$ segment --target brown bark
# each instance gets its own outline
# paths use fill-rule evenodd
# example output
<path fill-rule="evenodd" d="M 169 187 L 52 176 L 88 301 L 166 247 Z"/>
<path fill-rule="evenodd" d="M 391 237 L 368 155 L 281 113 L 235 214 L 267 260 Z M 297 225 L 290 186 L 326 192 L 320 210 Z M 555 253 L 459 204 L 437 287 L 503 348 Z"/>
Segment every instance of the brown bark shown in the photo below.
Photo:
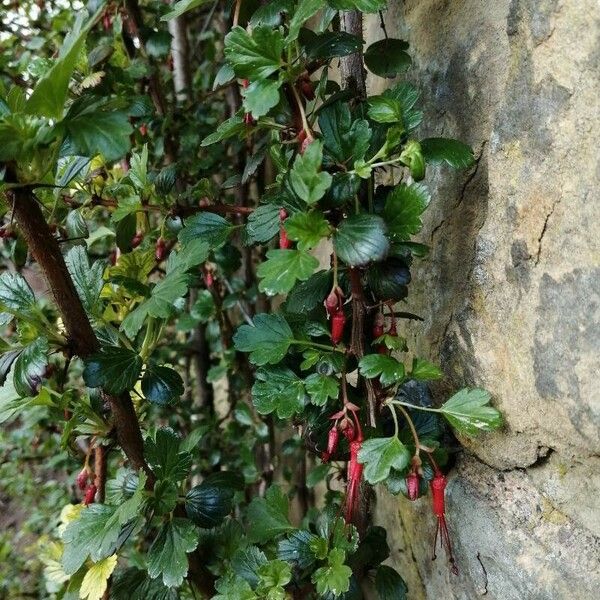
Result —
<path fill-rule="evenodd" d="M 71 351 L 83 359 L 99 350 L 100 346 L 76 290 L 57 241 L 53 236 L 43 216 L 40 206 L 31 191 L 24 188 L 13 190 L 14 205 L 13 216 L 16 221 L 33 257 L 41 267 L 65 327 Z M 137 417 L 128 391 L 118 396 L 102 395 L 110 406 L 117 440 L 135 470 L 143 469 L 148 473 L 149 479 L 153 482 L 153 475 L 143 457 L 143 441 Z"/>
<path fill-rule="evenodd" d="M 363 64 L 363 59 L 361 51 L 341 58 L 340 65 L 342 84 L 343 89 L 349 89 L 356 90 L 361 97 L 366 97 L 366 73 Z M 363 39 L 363 22 L 362 13 L 358 11 L 344 11 L 340 13 L 340 30 Z"/>

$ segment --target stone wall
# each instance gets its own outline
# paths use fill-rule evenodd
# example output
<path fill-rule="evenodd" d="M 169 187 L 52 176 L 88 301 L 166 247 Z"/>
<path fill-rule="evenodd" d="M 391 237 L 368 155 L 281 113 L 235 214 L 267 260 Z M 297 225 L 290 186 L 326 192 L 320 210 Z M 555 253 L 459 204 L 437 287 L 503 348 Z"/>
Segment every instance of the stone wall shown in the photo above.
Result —
<path fill-rule="evenodd" d="M 425 318 L 425 323 L 405 326 L 404 335 L 420 355 L 440 362 L 447 376 L 444 386 L 432 390 L 439 400 L 464 384 L 488 388 L 507 421 L 504 431 L 472 441 L 463 440 L 448 488 L 448 516 L 461 574 L 452 577 L 442 556 L 430 561 L 434 521 L 427 498 L 411 503 L 379 492 L 375 517 L 390 530 L 393 563 L 406 577 L 412 598 L 532 600 L 585 599 L 597 598 L 600 585 L 600 400 L 600 215 L 598 200 L 600 179 L 600 8 L 596 0 L 391 0 L 386 19 L 388 34 L 409 40 L 414 63 L 409 75 L 422 90 L 426 124 L 423 136 L 442 135 L 461 139 L 473 145 L 477 162 L 469 172 L 458 174 L 443 168 L 430 170 L 426 179 L 434 193 L 421 240 L 431 245 L 431 256 L 416 268 L 407 307 Z M 365 19 L 365 37 L 369 42 L 384 37 L 376 17 Z M 390 82 L 374 77 L 368 81 L 372 94 L 381 91 Z"/>

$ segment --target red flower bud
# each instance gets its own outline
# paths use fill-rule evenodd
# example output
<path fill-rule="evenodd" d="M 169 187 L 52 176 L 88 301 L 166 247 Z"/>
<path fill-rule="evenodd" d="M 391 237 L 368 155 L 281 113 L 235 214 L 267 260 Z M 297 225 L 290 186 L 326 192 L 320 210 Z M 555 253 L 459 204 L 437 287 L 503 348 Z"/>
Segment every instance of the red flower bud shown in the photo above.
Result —
<path fill-rule="evenodd" d="M 138 231 L 134 236 L 131 241 L 131 244 L 132 248 L 137 248 L 142 242 L 144 238 L 144 233 L 140 231 Z"/>
<path fill-rule="evenodd" d="M 346 320 L 345 313 L 341 310 L 340 310 L 334 314 L 331 321 L 331 338 L 333 343 L 337 345 L 343 338 L 344 328 Z"/>
<path fill-rule="evenodd" d="M 410 471 L 406 478 L 407 496 L 409 500 L 414 501 L 418 498 L 419 494 L 420 480 L 419 474 L 415 471 Z"/>
<path fill-rule="evenodd" d="M 288 249 L 291 247 L 292 243 L 289 238 L 285 229 L 282 225 L 280 228 L 279 239 L 279 248 L 282 249 Z"/>
<path fill-rule="evenodd" d="M 323 462 L 328 462 L 333 454 L 334 455 L 337 449 L 339 440 L 339 432 L 338 427 L 336 422 L 329 431 L 328 438 L 327 450 L 321 454 L 321 458 Z"/>
<path fill-rule="evenodd" d="M 89 471 L 84 467 L 79 473 L 76 478 L 76 484 L 78 488 L 82 491 L 86 489 L 88 481 L 90 477 Z"/>
<path fill-rule="evenodd" d="M 97 491 L 96 485 L 92 483 L 86 489 L 83 502 L 86 506 L 94 502 L 96 493 Z"/>
<path fill-rule="evenodd" d="M 245 113 L 244 116 L 244 123 L 249 126 L 251 126 L 255 124 L 256 122 L 251 113 Z"/>
<path fill-rule="evenodd" d="M 325 308 L 328 316 L 332 316 L 338 312 L 340 308 L 340 301 L 338 296 L 335 291 L 331 291 L 327 297 L 324 303 Z"/>
<path fill-rule="evenodd" d="M 299 86 L 301 91 L 303 95 L 307 100 L 311 101 L 315 99 L 315 94 L 312 81 L 307 77 L 301 79 Z"/>
<path fill-rule="evenodd" d="M 307 135 L 306 136 L 302 142 L 299 150 L 300 154 L 304 154 L 304 153 L 308 147 L 314 140 L 313 136 Z"/>
<path fill-rule="evenodd" d="M 155 257 L 158 262 L 160 262 L 165 258 L 166 252 L 166 245 L 165 240 L 161 237 L 159 237 L 156 243 L 155 248 Z"/>
<path fill-rule="evenodd" d="M 139 128 L 139 131 L 141 135 L 145 137 L 146 136 L 148 132 L 147 125 L 144 123 L 142 123 Z"/>
<path fill-rule="evenodd" d="M 214 282 L 214 277 L 212 271 L 211 271 L 207 269 L 204 272 L 204 279 L 206 288 L 209 289 L 213 286 Z"/>
<path fill-rule="evenodd" d="M 280 222 L 283 222 L 288 216 L 288 214 L 285 208 L 280 208 L 279 212 L 279 216 Z"/>
<path fill-rule="evenodd" d="M 375 320 L 372 331 L 374 340 L 384 334 L 384 318 L 382 314 L 378 313 L 375 318 Z"/>
<path fill-rule="evenodd" d="M 243 88 L 247 88 L 250 84 L 249 80 L 247 79 L 243 79 L 242 82 L 242 86 Z"/>

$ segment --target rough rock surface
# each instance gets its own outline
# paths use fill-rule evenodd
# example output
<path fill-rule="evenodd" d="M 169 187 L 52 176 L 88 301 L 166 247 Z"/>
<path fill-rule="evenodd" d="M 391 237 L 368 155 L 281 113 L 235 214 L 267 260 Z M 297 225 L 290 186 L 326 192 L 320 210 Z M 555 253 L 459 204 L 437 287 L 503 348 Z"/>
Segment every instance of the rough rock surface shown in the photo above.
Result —
<path fill-rule="evenodd" d="M 426 178 L 434 193 L 421 240 L 431 245 L 431 257 L 415 269 L 408 307 L 426 319 L 422 324 L 406 326 L 404 333 L 417 354 L 439 361 L 447 375 L 444 385 L 432 390 L 439 400 L 463 385 L 486 387 L 505 416 L 506 426 L 502 432 L 463 442 L 448 490 L 448 512 L 461 574 L 457 578 L 449 574 L 442 556 L 430 561 L 434 524 L 427 498 L 412 504 L 380 492 L 376 518 L 390 529 L 393 562 L 408 580 L 411 598 L 460 598 L 581 600 L 597 597 L 600 585 L 600 388 L 596 379 L 600 368 L 600 130 L 600 9 L 596 0 L 496 0 L 407 0 L 395 3 L 386 16 L 388 34 L 410 41 L 414 65 L 409 74 L 422 90 L 426 121 L 422 136 L 445 135 L 471 143 L 478 162 L 469 172 L 456 175 L 448 169 L 431 169 Z M 370 42 L 384 37 L 376 17 L 366 19 L 365 36 Z M 381 91 L 390 83 L 374 76 L 368 81 L 371 92 Z"/>

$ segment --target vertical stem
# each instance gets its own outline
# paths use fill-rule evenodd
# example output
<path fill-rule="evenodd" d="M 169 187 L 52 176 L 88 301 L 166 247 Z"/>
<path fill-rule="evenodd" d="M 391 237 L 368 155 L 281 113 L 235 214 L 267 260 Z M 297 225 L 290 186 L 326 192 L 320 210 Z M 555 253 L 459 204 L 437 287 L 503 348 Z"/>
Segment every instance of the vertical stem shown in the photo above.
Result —
<path fill-rule="evenodd" d="M 366 73 L 363 64 L 362 52 L 360 51 L 345 57 L 342 57 L 340 61 L 340 68 L 343 88 L 356 90 L 360 96 L 366 97 Z M 340 13 L 340 30 L 363 39 L 363 24 L 362 13 L 359 11 L 344 11 Z"/>
<path fill-rule="evenodd" d="M 95 479 L 94 483 L 97 489 L 96 495 L 98 503 L 104 503 L 105 497 L 106 476 L 107 458 L 107 450 L 105 446 L 97 445 L 94 452 L 94 465 Z"/>
<path fill-rule="evenodd" d="M 191 81 L 189 61 L 189 47 L 185 16 L 181 16 L 168 21 L 168 29 L 172 37 L 171 48 L 171 52 L 173 59 L 173 80 L 176 96 L 178 102 L 184 102 L 189 99 L 189 94 L 191 87 Z"/>

